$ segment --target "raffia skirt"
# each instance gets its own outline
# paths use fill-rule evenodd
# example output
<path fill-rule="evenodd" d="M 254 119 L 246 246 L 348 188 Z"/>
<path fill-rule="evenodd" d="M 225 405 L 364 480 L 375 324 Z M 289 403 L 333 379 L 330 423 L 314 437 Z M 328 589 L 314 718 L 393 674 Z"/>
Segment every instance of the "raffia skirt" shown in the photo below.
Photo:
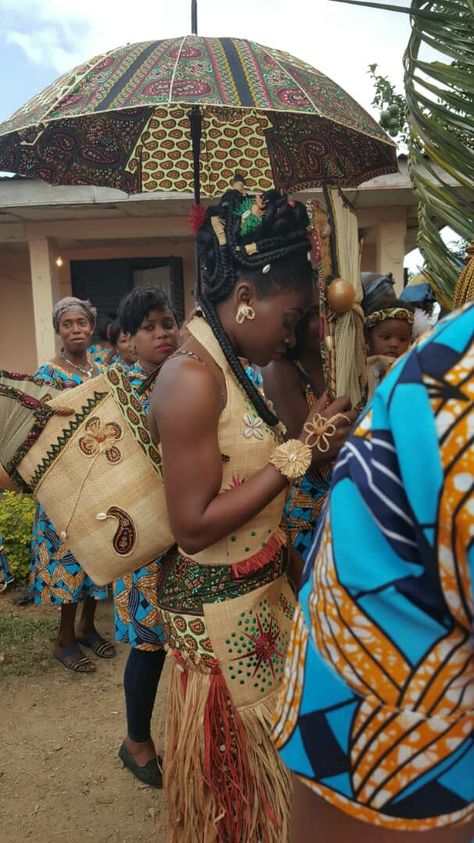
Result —
<path fill-rule="evenodd" d="M 192 597 L 182 612 L 170 611 L 168 598 L 173 589 L 165 585 L 160 595 L 161 609 L 172 662 L 166 721 L 166 746 L 164 776 L 169 812 L 168 843 L 284 843 L 288 840 L 291 797 L 291 778 L 274 747 L 270 737 L 275 702 L 282 675 L 294 608 L 293 595 L 285 577 L 281 576 L 277 566 L 267 566 L 267 583 L 228 600 L 229 568 L 197 565 L 179 556 L 173 572 L 178 570 L 180 583 L 187 582 L 190 595 L 197 592 L 191 587 L 208 576 L 218 602 L 195 604 L 192 612 Z"/>

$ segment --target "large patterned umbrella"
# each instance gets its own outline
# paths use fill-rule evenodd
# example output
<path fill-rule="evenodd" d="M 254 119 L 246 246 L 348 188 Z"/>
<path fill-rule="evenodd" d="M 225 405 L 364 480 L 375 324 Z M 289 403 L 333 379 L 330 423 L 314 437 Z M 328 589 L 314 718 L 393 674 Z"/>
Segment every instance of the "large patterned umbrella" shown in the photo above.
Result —
<path fill-rule="evenodd" d="M 245 40 L 226 38 L 206 38 L 193 36 L 128 45 L 98 56 L 59 78 L 0 125 L 0 169 L 42 179 L 54 184 L 94 184 L 121 189 L 127 192 L 160 191 L 196 192 L 211 198 L 227 189 L 236 171 L 244 173 L 248 189 L 264 190 L 274 186 L 286 191 L 327 184 L 355 186 L 370 178 L 397 170 L 395 146 L 376 122 L 338 85 L 316 69 L 286 53 Z M 195 175 L 201 173 L 196 186 Z"/>

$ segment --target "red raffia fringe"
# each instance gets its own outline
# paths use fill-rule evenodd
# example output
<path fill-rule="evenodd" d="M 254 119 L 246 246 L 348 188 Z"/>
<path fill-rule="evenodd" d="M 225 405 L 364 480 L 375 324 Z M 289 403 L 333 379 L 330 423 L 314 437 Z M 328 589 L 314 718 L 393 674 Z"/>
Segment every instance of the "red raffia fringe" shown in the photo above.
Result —
<path fill-rule="evenodd" d="M 251 772 L 248 766 L 245 732 L 237 711 L 231 702 L 220 668 L 215 668 L 211 673 L 209 690 L 204 712 L 204 745 L 203 772 L 208 785 L 214 794 L 222 813 L 218 826 L 218 840 L 222 843 L 232 843 L 243 839 L 242 830 L 250 826 L 252 821 L 252 807 L 246 795 L 251 791 Z"/>
<path fill-rule="evenodd" d="M 287 545 L 287 536 L 283 530 L 277 529 L 264 547 L 252 556 L 241 562 L 231 565 L 231 578 L 237 580 L 248 576 L 256 572 L 272 561 L 282 546 Z"/>
<path fill-rule="evenodd" d="M 196 843 L 196 839 L 213 843 L 288 843 L 291 794 L 291 780 L 270 739 L 274 701 L 273 697 L 238 711 L 232 702 L 219 667 L 206 674 L 185 668 L 189 674 L 185 693 L 179 676 L 181 665 L 174 663 L 168 699 L 165 763 L 165 783 L 169 809 L 168 843 Z"/>

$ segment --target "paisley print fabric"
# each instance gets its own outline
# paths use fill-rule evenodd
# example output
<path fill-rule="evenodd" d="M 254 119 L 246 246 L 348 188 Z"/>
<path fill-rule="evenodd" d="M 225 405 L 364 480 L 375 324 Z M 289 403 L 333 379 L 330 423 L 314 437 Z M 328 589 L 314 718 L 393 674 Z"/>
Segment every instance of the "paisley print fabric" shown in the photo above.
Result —
<path fill-rule="evenodd" d="M 193 190 L 193 154 L 189 115 L 190 107 L 197 104 L 202 118 L 200 153 L 201 196 L 219 196 L 227 189 L 236 171 L 244 172 L 249 190 L 266 190 L 273 185 L 282 190 L 296 190 L 322 183 L 354 185 L 397 169 L 395 146 L 375 120 L 330 78 L 291 55 L 244 39 L 187 37 L 125 45 L 73 69 L 37 95 L 0 126 L 0 161 L 3 169 L 58 184 L 98 184 L 132 192 L 157 191 L 188 192 Z"/>

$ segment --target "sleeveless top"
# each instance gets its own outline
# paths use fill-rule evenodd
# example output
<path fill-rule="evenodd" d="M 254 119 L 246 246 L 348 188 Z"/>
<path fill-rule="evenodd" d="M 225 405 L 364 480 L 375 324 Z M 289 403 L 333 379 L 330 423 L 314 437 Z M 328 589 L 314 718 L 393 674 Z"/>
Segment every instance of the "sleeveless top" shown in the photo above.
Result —
<path fill-rule="evenodd" d="M 222 371 L 225 379 L 227 402 L 219 420 L 218 433 L 219 446 L 223 457 L 223 472 L 220 494 L 242 484 L 250 476 L 266 465 L 277 444 L 282 441 L 280 429 L 272 429 L 260 418 L 243 389 L 238 383 L 212 330 L 203 318 L 195 317 L 188 326 L 189 331 L 195 339 L 203 345 Z M 200 564 L 211 565 L 230 565 L 248 560 L 269 548 L 269 543 L 277 548 L 287 541 L 280 528 L 287 493 L 283 492 L 242 527 L 195 555 L 183 554 Z"/>
<path fill-rule="evenodd" d="M 287 532 L 282 528 L 286 495 L 284 491 L 249 521 L 201 552 L 191 556 L 178 548 L 168 556 L 163 581 L 159 590 L 158 603 L 170 651 L 180 664 L 193 671 L 218 673 L 225 681 L 236 708 L 266 705 L 279 686 L 290 633 L 290 625 L 294 610 L 293 595 L 285 575 L 287 560 Z M 275 430 L 265 424 L 238 383 L 209 325 L 198 316 L 188 326 L 189 331 L 206 349 L 223 372 L 228 399 L 219 419 L 218 439 L 223 461 L 223 474 L 220 492 L 224 493 L 243 483 L 265 465 L 280 439 L 280 426 Z"/>

